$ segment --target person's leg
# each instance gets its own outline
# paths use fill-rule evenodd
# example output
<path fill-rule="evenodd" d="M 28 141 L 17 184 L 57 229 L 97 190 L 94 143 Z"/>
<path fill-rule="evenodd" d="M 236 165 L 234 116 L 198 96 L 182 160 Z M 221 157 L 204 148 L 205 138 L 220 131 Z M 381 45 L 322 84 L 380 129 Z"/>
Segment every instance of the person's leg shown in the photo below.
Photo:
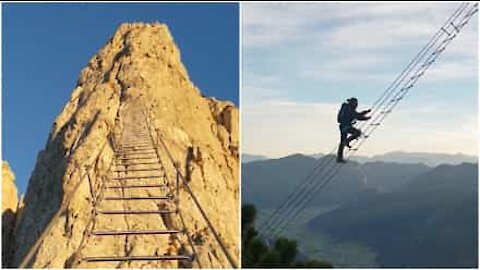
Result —
<path fill-rule="evenodd" d="M 351 141 L 356 139 L 360 137 L 361 133 L 361 131 L 360 130 L 353 127 L 350 127 L 348 131 L 348 133 L 350 133 L 351 134 L 346 141 L 346 145 L 350 148 L 349 144 Z"/>
<path fill-rule="evenodd" d="M 348 133 L 348 128 L 342 127 L 340 127 L 340 143 L 341 145 L 345 145 L 346 141 L 347 141 Z"/>
<path fill-rule="evenodd" d="M 344 160 L 343 156 L 344 148 L 344 144 L 342 143 L 340 143 L 337 151 L 337 162 L 343 162 Z"/>
<path fill-rule="evenodd" d="M 337 156 L 337 160 L 338 162 L 342 162 L 344 159 L 343 160 L 343 155 L 345 144 L 347 140 L 348 133 L 346 129 L 344 127 L 340 127 L 340 142 L 338 147 Z"/>

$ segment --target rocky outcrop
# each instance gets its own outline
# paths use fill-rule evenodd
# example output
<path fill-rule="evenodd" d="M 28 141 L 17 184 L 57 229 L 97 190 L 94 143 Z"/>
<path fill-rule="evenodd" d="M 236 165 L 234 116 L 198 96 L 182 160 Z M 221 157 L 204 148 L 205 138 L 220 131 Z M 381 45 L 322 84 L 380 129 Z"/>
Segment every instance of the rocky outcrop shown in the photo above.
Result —
<path fill-rule="evenodd" d="M 134 23 L 121 25 L 104 47 L 93 57 L 82 71 L 70 99 L 54 123 L 44 150 L 40 152 L 26 192 L 22 217 L 16 228 L 14 265 L 18 266 L 37 242 L 38 248 L 27 266 L 42 268 L 47 267 L 116 268 L 120 267 L 151 268 L 198 267 L 210 268 L 231 267 L 187 189 L 183 187 L 179 189 L 179 206 L 183 220 L 169 220 L 164 217 L 156 219 L 121 217 L 95 221 L 97 228 L 121 229 L 128 230 L 147 227 L 152 229 L 169 228 L 173 224 L 185 223 L 188 233 L 173 240 L 165 236 L 152 241 L 142 237 L 111 236 L 100 241 L 89 236 L 93 208 L 91 190 L 98 191 L 112 174 L 111 164 L 114 158 L 114 149 L 125 136 L 126 130 L 130 130 L 143 121 L 145 109 L 149 120 L 148 127 L 170 183 L 174 184 L 177 178 L 175 164 L 188 180 L 189 186 L 232 257 L 238 261 L 239 245 L 238 109 L 231 103 L 203 97 L 201 93 L 190 80 L 180 58 L 180 54 L 166 25 Z M 154 255 L 169 254 L 189 254 L 196 253 L 195 260 L 189 264 L 169 261 L 157 261 L 89 262 L 82 260 L 85 256 L 100 255 L 122 256 L 136 254 Z M 158 206 L 150 203 L 135 202 L 111 204 L 119 209 Z M 139 195 L 148 195 L 150 191 L 139 191 Z M 188 245 L 189 239 L 195 241 L 195 245 Z"/>
<path fill-rule="evenodd" d="M 4 160 L 2 163 L 2 267 L 8 267 L 10 258 L 10 245 L 13 239 L 13 230 L 15 222 L 15 216 L 17 211 L 18 203 L 18 193 L 17 188 L 15 184 L 15 176 L 11 170 L 8 163 Z"/>

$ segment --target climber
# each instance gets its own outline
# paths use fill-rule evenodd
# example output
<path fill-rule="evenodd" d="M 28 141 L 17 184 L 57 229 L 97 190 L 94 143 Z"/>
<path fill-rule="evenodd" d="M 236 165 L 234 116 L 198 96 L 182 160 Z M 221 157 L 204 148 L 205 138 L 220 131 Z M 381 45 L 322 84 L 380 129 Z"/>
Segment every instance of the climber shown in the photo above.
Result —
<path fill-rule="evenodd" d="M 355 124 L 355 120 L 363 121 L 371 119 L 370 117 L 365 115 L 372 111 L 370 109 L 359 112 L 356 111 L 358 104 L 358 100 L 352 97 L 342 104 L 337 116 L 337 121 L 339 124 L 340 133 L 341 137 L 340 142 L 338 149 L 337 156 L 337 162 L 344 163 L 346 162 L 343 156 L 343 151 L 345 146 L 351 148 L 349 144 L 352 140 L 357 139 L 361 134 L 362 131 L 352 126 Z M 348 134 L 352 134 L 349 137 Z"/>

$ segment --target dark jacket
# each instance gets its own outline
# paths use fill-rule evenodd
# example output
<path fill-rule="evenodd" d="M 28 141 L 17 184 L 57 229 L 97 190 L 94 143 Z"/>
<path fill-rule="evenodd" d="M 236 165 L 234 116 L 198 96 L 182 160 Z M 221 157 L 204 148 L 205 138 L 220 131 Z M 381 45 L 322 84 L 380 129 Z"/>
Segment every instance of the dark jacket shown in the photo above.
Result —
<path fill-rule="evenodd" d="M 354 121 L 357 120 L 367 120 L 370 118 L 366 116 L 365 115 L 370 111 L 368 110 L 358 112 L 354 109 L 347 103 L 345 103 L 347 102 L 343 103 L 338 113 L 337 118 L 337 122 L 342 126 L 348 126 L 353 125 Z"/>

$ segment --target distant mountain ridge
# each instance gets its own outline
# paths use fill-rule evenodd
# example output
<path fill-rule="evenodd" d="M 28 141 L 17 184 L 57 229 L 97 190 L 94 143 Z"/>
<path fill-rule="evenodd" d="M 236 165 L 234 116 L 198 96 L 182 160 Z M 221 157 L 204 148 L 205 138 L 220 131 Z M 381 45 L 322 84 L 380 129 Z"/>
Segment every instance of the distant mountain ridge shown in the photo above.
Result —
<path fill-rule="evenodd" d="M 411 164 L 422 163 L 430 167 L 435 167 L 444 164 L 458 165 L 464 162 L 475 163 L 479 161 L 477 156 L 463 154 L 459 153 L 455 154 L 439 153 L 417 152 L 391 151 L 380 155 L 375 155 L 371 157 L 359 155 L 360 156 L 353 156 L 351 160 L 362 163 L 378 161 Z M 242 163 L 246 163 L 270 159 L 274 159 L 263 155 L 246 154 L 242 154 Z M 306 155 L 317 159 L 322 158 L 326 154 L 320 153 Z"/>
<path fill-rule="evenodd" d="M 435 153 L 415 152 L 411 152 L 396 151 L 392 152 L 388 152 L 384 154 L 371 157 L 372 160 L 389 162 L 406 163 L 423 163 L 431 167 L 435 167 L 444 164 L 457 165 L 466 162 L 470 163 L 474 163 L 478 162 L 478 157 L 476 156 L 461 154 L 459 153 L 455 154 Z"/>
<path fill-rule="evenodd" d="M 433 168 L 423 163 L 407 163 L 376 161 L 363 162 L 349 161 L 340 171 L 336 179 L 329 184 L 323 191 L 316 194 L 305 214 L 308 218 L 299 221 L 304 226 L 295 226 L 291 231 L 303 248 L 302 253 L 310 259 L 328 252 L 332 261 L 340 265 L 359 265 L 366 267 L 477 267 L 478 213 L 478 183 L 477 162 L 470 163 L 466 162 L 456 165 L 443 164 Z M 306 155 L 296 154 L 285 157 L 242 164 L 242 203 L 254 203 L 262 214 L 274 210 L 323 158 L 332 158 L 323 156 L 318 159 Z"/>
<path fill-rule="evenodd" d="M 242 158 L 241 156 L 242 161 L 240 162 L 245 163 L 247 163 L 256 161 L 260 161 L 270 159 L 269 157 L 261 155 L 257 155 L 253 154 L 242 153 Z"/>
<path fill-rule="evenodd" d="M 256 205 L 260 208 L 268 208 L 277 206 L 300 182 L 304 181 L 305 178 L 320 161 L 309 156 L 299 154 L 295 154 L 282 158 L 251 162 L 242 164 L 242 197 L 243 203 L 252 203 Z M 316 197 L 312 204 L 318 205 L 329 206 L 344 202 L 365 189 L 373 188 L 381 192 L 388 192 L 397 188 L 414 178 L 432 169 L 424 164 L 405 164 L 378 162 L 371 162 L 363 164 L 353 161 L 351 161 L 340 171 L 335 181 L 332 181 L 328 188 L 329 192 Z"/>
<path fill-rule="evenodd" d="M 350 202 L 328 213 L 319 216 L 309 222 L 309 228 L 312 233 L 320 231 L 325 232 L 339 240 L 356 241 L 366 244 L 378 252 L 377 261 L 381 267 L 472 267 L 476 268 L 478 264 L 478 183 L 477 164 L 464 163 L 459 165 L 441 165 L 409 182 L 402 188 L 391 193 L 381 194 L 371 190 L 362 194 Z"/>

